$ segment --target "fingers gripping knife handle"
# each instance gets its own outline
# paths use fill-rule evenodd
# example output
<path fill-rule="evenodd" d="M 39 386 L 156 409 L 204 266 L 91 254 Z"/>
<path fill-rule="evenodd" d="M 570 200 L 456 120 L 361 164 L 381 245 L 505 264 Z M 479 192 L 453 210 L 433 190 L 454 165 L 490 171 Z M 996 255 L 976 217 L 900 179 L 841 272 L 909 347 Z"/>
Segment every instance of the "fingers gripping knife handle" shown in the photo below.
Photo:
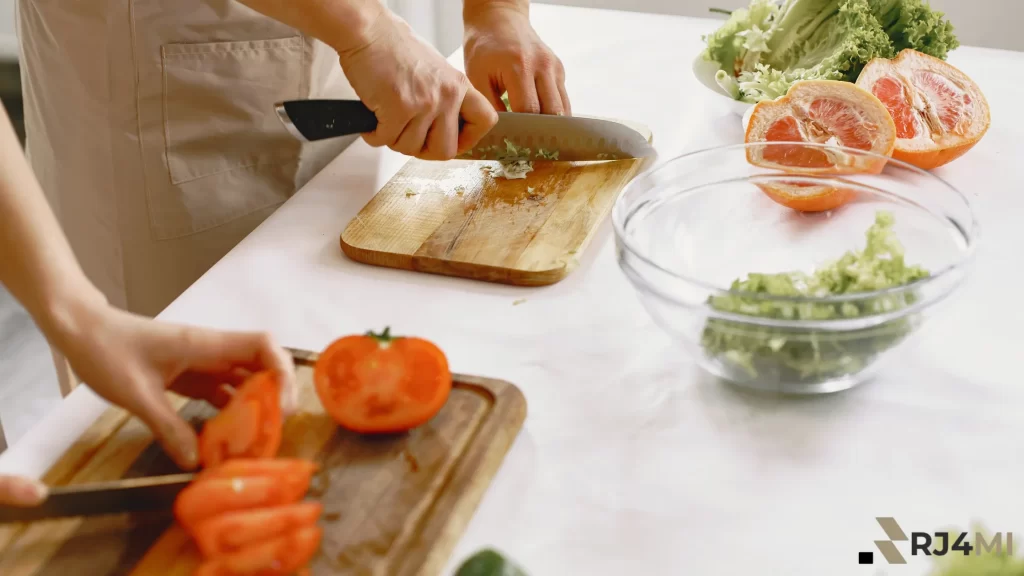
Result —
<path fill-rule="evenodd" d="M 277 115 L 292 135 L 300 140 L 315 141 L 370 132 L 376 129 L 378 121 L 374 113 L 359 100 L 292 100 L 275 104 Z M 460 133 L 466 121 L 459 117 Z"/>

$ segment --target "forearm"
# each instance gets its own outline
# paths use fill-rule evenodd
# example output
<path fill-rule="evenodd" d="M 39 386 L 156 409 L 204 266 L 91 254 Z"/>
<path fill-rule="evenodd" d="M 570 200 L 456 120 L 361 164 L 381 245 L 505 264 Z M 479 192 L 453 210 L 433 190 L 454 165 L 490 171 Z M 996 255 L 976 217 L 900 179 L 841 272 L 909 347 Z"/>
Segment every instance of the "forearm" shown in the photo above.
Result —
<path fill-rule="evenodd" d="M 512 10 L 528 16 L 529 10 L 529 0 L 464 0 L 463 5 L 463 19 L 465 24 L 472 24 L 474 20 L 491 10 L 497 9 Z"/>
<path fill-rule="evenodd" d="M 105 298 L 87 278 L 78 263 L 64 234 L 27 162 L 5 109 L 0 105 L 0 281 L 16 299 L 20 301 L 46 335 L 53 338 L 67 320 L 70 309 L 81 303 L 106 304 Z"/>
<path fill-rule="evenodd" d="M 329 45 L 339 52 L 344 52 L 358 49 L 372 41 L 383 16 L 389 12 L 379 0 L 239 0 L 244 4 L 255 10 L 314 37 Z"/>

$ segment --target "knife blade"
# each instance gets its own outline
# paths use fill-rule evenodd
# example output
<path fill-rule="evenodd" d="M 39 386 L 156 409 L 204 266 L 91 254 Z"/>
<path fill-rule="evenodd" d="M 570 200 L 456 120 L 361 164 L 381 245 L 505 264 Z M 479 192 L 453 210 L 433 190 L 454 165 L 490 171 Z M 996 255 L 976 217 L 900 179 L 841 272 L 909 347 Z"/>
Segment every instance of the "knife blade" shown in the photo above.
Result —
<path fill-rule="evenodd" d="M 529 149 L 531 159 L 554 159 L 566 161 L 589 161 L 653 157 L 655 153 L 652 145 L 640 132 L 620 122 L 596 117 L 499 112 L 498 121 L 473 149 L 459 157 L 486 160 L 498 159 L 507 153 L 509 142 L 517 149 Z M 277 115 L 290 133 L 300 140 L 313 141 L 368 132 L 376 129 L 377 117 L 360 100 L 292 100 L 275 104 Z M 460 117 L 460 131 L 465 122 Z"/>
<path fill-rule="evenodd" d="M 85 516 L 95 516 L 159 510 L 171 511 L 176 497 L 196 476 L 191 473 L 127 479 L 108 482 L 90 483 L 52 487 L 46 500 L 37 506 L 27 507 L 0 506 L 0 523 L 18 523 L 52 519 Z"/>

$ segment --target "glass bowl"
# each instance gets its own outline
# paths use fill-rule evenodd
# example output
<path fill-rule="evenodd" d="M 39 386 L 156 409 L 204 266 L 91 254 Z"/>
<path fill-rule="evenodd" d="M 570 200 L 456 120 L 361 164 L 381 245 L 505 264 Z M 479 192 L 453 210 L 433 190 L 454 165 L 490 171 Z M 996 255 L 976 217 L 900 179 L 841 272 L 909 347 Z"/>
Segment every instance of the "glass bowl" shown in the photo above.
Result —
<path fill-rule="evenodd" d="M 649 169 L 629 183 L 612 208 L 618 263 L 654 321 L 685 346 L 705 370 L 734 384 L 774 392 L 810 394 L 842 391 L 868 379 L 914 335 L 939 303 L 959 288 L 968 272 L 978 243 L 979 229 L 971 199 L 935 175 L 887 157 L 827 144 L 757 143 L 726 146 L 683 155 Z M 825 212 L 801 212 L 775 201 L 765 192 L 795 185 L 843 191 L 848 202 Z M 924 267 L 926 274 L 894 280 L 900 259 L 891 251 L 866 252 L 868 232 L 879 219 L 892 221 L 891 229 L 904 253 L 904 265 Z M 800 275 L 757 279 L 739 285 L 750 273 L 775 274 L 799 271 L 809 275 L 826 268 L 816 281 Z M 749 158 L 780 158 L 794 166 L 757 166 Z M 832 159 L 827 169 L 805 159 L 809 157 Z M 764 286 L 782 287 L 786 290 L 764 290 Z"/>

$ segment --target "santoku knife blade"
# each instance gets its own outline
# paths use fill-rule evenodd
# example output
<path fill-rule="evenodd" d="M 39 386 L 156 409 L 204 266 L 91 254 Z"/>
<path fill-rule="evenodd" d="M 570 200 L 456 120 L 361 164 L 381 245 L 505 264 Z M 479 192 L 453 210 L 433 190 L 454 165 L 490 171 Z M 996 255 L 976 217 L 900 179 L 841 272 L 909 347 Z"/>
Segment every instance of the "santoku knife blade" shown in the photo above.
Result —
<path fill-rule="evenodd" d="M 508 143 L 514 146 L 513 155 L 524 149 L 529 149 L 529 159 L 541 159 L 571 161 L 593 161 L 653 157 L 655 153 L 653 146 L 639 131 L 619 122 L 595 117 L 499 112 L 497 124 L 473 149 L 459 157 L 484 160 L 498 159 L 509 154 Z M 276 108 L 278 116 L 292 135 L 300 140 L 313 141 L 374 131 L 377 125 L 377 116 L 359 100 L 295 100 L 277 103 Z M 460 130 L 464 123 L 460 118 Z"/>
<path fill-rule="evenodd" d="M 94 516 L 161 510 L 171 512 L 176 497 L 196 476 L 190 473 L 172 475 L 127 479 L 108 482 L 52 487 L 46 500 L 38 506 L 26 507 L 0 506 L 0 523 L 17 523 L 69 517 Z"/>

